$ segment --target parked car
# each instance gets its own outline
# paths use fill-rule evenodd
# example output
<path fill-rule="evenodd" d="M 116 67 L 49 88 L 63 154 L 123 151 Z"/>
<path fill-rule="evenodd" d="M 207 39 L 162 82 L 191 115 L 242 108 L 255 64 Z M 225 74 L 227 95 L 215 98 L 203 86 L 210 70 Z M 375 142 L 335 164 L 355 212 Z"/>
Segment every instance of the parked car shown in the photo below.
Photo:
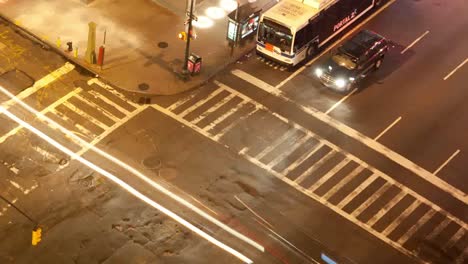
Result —
<path fill-rule="evenodd" d="M 389 41 L 382 36 L 374 32 L 367 30 L 362 30 L 351 38 L 346 41 L 334 51 L 326 61 L 315 69 L 315 74 L 322 84 L 333 89 L 344 92 L 348 92 L 357 86 L 360 81 L 368 76 L 372 72 L 380 68 L 385 55 L 389 48 Z"/>

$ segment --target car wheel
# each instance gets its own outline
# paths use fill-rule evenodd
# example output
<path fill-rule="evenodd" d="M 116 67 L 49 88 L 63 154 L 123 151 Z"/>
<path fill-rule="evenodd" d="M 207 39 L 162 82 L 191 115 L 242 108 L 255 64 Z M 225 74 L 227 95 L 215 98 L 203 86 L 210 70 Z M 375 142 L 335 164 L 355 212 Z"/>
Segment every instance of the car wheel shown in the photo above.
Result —
<path fill-rule="evenodd" d="M 380 60 L 377 60 L 374 67 L 375 67 L 375 71 L 376 70 L 380 68 L 382 63 L 382 59 L 378 59 Z"/>

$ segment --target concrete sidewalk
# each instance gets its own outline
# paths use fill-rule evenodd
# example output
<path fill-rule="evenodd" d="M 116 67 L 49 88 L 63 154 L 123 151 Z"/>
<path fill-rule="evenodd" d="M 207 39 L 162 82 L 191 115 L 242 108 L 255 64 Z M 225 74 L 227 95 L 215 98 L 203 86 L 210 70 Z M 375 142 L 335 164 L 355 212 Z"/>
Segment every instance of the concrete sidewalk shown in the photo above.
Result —
<path fill-rule="evenodd" d="M 98 75 L 110 84 L 126 91 L 151 95 L 166 95 L 179 93 L 200 86 L 228 65 L 253 49 L 255 43 L 251 41 L 235 49 L 233 55 L 226 39 L 227 16 L 213 21 L 213 26 L 208 28 L 196 27 L 197 39 L 191 42 L 191 51 L 202 57 L 203 62 L 201 74 L 184 81 L 177 77 L 183 66 L 185 43 L 177 38 L 177 34 L 184 30 L 184 19 L 185 0 L 134 0 L 130 1 L 96 0 L 88 5 L 76 0 L 52 0 L 44 1 L 22 0 L 0 2 L 0 14 L 33 34 L 70 59 Z M 88 25 L 91 20 L 97 24 L 96 37 L 96 55 L 103 42 L 104 31 L 107 31 L 104 67 L 85 63 L 84 58 L 87 43 Z M 205 15 L 205 10 L 209 7 L 220 7 L 220 0 L 198 0 L 195 13 L 200 18 Z M 257 0 L 253 5 L 265 9 L 274 4 L 275 0 Z M 74 59 L 74 53 L 65 52 L 67 41 L 72 41 L 74 48 L 78 47 L 78 56 Z"/>

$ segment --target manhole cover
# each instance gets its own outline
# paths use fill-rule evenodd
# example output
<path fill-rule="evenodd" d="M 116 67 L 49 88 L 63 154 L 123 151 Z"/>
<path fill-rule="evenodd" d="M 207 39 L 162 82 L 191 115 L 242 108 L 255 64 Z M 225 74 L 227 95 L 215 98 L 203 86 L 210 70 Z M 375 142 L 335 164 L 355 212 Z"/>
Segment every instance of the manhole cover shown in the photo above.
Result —
<path fill-rule="evenodd" d="M 149 85 L 146 83 L 141 83 L 138 85 L 138 89 L 142 91 L 145 91 L 149 89 Z"/>
<path fill-rule="evenodd" d="M 161 165 L 161 160 L 156 156 L 151 156 L 153 157 L 149 157 L 143 160 L 143 164 L 146 168 L 151 169 L 158 169 Z"/>
<path fill-rule="evenodd" d="M 177 174 L 177 170 L 173 168 L 161 168 L 159 171 L 159 176 L 165 179 L 166 180 L 171 180 L 175 178 L 176 178 Z"/>
<path fill-rule="evenodd" d="M 168 47 L 168 43 L 166 42 L 159 42 L 158 45 L 159 48 L 167 48 Z"/>

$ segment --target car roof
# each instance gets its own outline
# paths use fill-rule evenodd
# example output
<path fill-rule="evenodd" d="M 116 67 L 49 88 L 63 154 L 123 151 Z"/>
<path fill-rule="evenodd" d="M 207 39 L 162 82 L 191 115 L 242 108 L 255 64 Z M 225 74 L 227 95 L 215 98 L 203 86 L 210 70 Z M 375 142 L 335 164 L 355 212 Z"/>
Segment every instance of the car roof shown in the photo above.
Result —
<path fill-rule="evenodd" d="M 375 43 L 380 41 L 384 39 L 383 37 L 371 31 L 367 30 L 362 30 L 340 46 L 339 51 L 343 52 L 357 59 L 368 50 L 374 47 Z"/>

